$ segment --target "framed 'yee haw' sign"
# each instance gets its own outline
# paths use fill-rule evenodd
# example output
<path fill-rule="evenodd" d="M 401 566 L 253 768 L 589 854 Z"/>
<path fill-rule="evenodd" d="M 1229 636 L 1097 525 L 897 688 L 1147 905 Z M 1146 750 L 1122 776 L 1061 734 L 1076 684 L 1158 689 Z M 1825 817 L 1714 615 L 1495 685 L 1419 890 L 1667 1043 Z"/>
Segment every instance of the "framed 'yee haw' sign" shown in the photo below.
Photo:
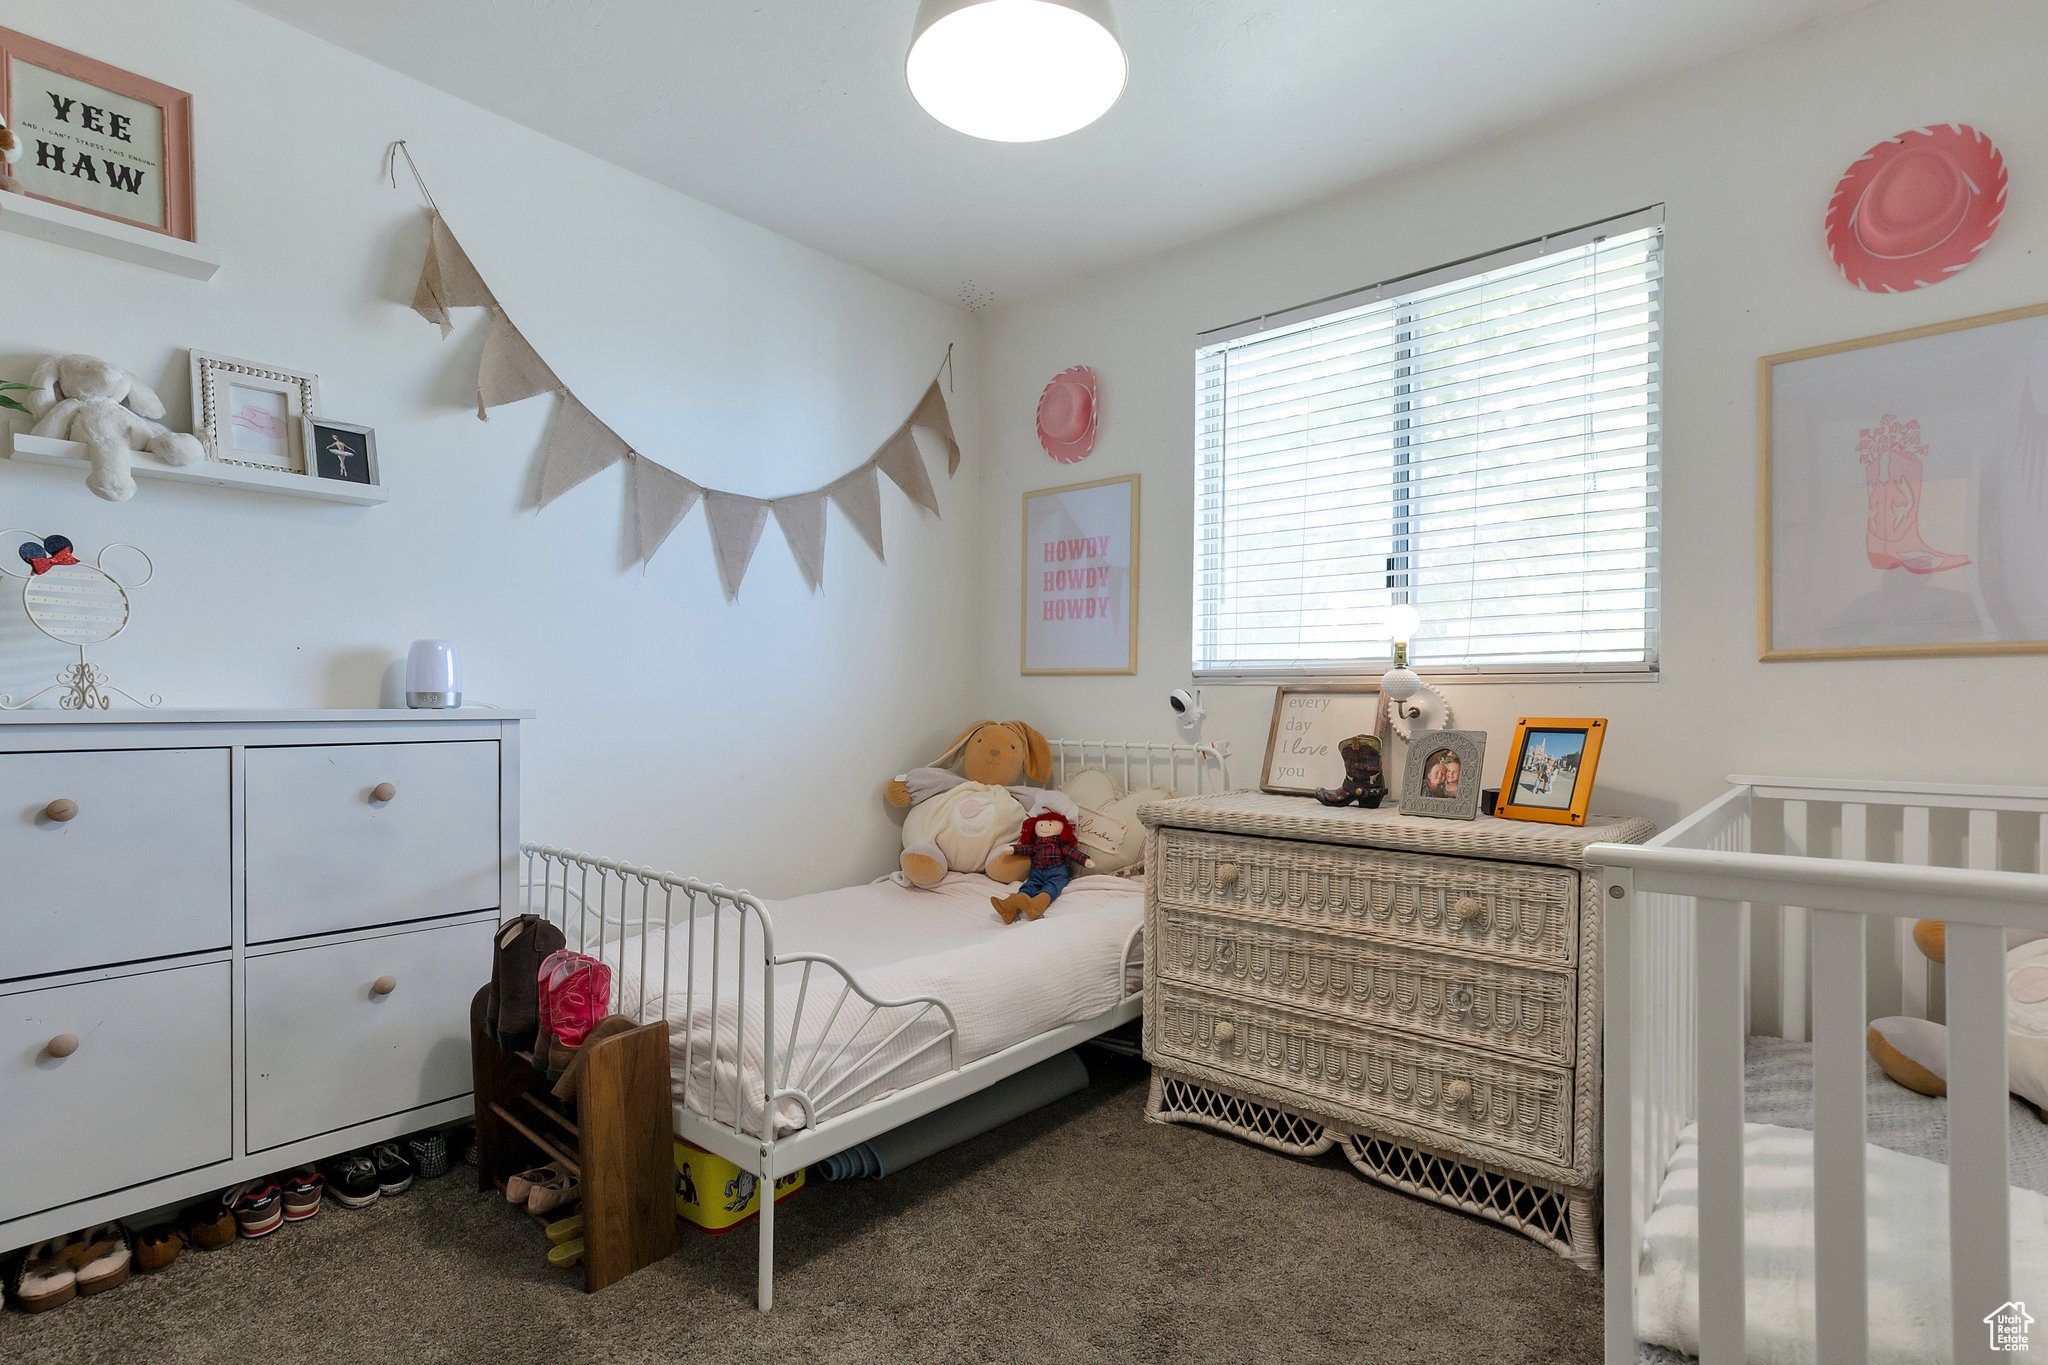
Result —
<path fill-rule="evenodd" d="M 195 240 L 191 98 L 188 93 L 11 30 L 0 27 L 0 110 L 23 145 L 21 159 L 11 168 L 29 196 L 188 241 Z"/>

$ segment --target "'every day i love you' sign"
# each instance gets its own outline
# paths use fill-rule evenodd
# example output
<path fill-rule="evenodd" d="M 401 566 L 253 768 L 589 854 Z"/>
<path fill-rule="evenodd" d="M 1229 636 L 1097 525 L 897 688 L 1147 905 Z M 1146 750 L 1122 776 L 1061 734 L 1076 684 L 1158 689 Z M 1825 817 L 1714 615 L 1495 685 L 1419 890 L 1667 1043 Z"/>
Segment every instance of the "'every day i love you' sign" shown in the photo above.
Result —
<path fill-rule="evenodd" d="M 1027 493 L 1024 497 L 1021 656 L 1023 674 L 1135 674 L 1139 479 L 1135 475 Z"/>

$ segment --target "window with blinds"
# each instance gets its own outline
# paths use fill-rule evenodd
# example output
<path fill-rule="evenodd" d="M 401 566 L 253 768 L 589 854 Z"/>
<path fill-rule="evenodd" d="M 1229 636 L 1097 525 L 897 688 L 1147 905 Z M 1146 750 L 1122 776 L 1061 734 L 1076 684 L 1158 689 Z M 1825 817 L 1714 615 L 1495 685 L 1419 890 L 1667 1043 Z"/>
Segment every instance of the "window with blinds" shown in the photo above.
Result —
<path fill-rule="evenodd" d="M 1193 669 L 1198 678 L 1380 672 L 1393 652 L 1384 618 L 1395 603 L 1413 603 L 1424 622 L 1409 650 L 1414 667 L 1476 673 L 1649 672 L 1656 668 L 1658 615 L 1661 210 L 1650 210 L 1216 332 L 1198 338 L 1196 556 Z"/>

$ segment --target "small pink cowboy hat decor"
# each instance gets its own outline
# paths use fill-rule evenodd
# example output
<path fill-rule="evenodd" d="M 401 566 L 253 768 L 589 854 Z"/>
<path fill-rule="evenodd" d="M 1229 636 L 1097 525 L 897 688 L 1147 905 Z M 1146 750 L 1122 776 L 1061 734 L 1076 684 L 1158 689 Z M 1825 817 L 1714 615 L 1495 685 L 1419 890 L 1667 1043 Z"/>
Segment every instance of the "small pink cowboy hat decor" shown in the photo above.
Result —
<path fill-rule="evenodd" d="M 1870 292 L 1900 293 L 1938 283 L 1970 263 L 1990 240 L 2006 207 L 2007 173 L 2002 155 L 1985 134 L 1968 125 L 1950 124 L 1914 129 L 1877 145 L 1850 166 L 1835 188 L 1826 216 L 1826 238 L 1830 252 L 1845 280 Z"/>
<path fill-rule="evenodd" d="M 1088 366 L 1074 366 L 1060 373 L 1042 391 L 1037 407 L 1036 420 L 1038 440 L 1051 458 L 1062 463 L 1076 463 L 1090 455 L 1097 434 L 1099 411 L 1096 373 Z"/>

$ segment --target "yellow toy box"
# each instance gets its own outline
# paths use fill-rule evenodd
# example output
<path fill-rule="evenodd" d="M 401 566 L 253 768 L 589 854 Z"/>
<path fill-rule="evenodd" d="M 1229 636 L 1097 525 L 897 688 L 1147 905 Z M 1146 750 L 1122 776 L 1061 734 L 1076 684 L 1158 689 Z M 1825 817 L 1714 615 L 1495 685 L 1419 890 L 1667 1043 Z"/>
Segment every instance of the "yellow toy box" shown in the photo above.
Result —
<path fill-rule="evenodd" d="M 759 1215 L 759 1178 L 719 1156 L 677 1137 L 673 1148 L 676 1171 L 676 1209 L 680 1216 L 707 1233 L 722 1233 Z M 805 1170 L 776 1178 L 775 1199 L 778 1204 L 805 1185 Z"/>

